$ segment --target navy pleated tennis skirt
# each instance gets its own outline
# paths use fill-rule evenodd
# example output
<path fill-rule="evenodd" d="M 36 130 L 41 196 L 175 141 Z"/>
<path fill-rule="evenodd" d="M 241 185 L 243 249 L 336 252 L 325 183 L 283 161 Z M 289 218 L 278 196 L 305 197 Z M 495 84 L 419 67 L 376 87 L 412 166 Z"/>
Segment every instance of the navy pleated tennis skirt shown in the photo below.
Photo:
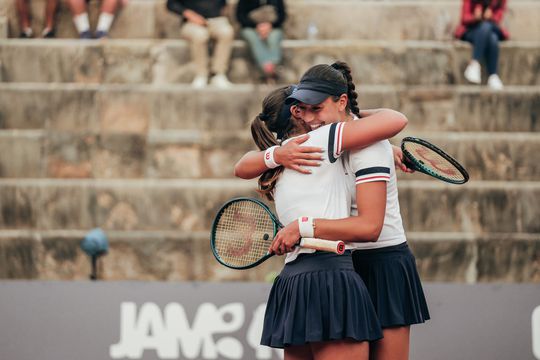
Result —
<path fill-rule="evenodd" d="M 355 250 L 353 254 L 353 261 L 356 272 L 361 276 L 369 292 L 380 322 L 383 328 L 412 325 L 425 322 L 430 319 L 428 308 L 418 273 L 414 256 L 406 242 L 398 245 L 375 249 Z"/>
<path fill-rule="evenodd" d="M 261 344 L 272 347 L 279 348 L 295 345 L 303 345 L 307 343 L 333 340 L 352 339 L 359 341 L 370 341 L 382 338 L 382 331 L 368 292 L 362 280 L 354 270 L 351 253 L 347 251 L 344 255 L 322 252 L 316 252 L 312 254 L 302 254 L 294 261 L 285 265 L 282 271 L 273 284 L 268 301 L 265 316 Z"/>

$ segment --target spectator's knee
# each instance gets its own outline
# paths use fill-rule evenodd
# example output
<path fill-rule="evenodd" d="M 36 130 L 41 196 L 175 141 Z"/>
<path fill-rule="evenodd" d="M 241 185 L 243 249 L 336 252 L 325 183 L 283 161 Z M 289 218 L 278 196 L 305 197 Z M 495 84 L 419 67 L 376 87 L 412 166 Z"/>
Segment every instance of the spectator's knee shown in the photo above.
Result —
<path fill-rule="evenodd" d="M 234 31 L 233 27 L 229 25 L 230 26 L 224 26 L 221 30 L 218 37 L 221 39 L 226 40 L 233 40 L 234 38 Z"/>
<path fill-rule="evenodd" d="M 492 33 L 492 24 L 489 22 L 485 21 L 481 23 L 480 23 L 478 27 L 478 31 L 484 36 L 487 36 Z"/>
<path fill-rule="evenodd" d="M 208 43 L 210 37 L 208 31 L 207 31 L 203 28 L 199 29 L 197 28 L 193 28 L 191 29 L 190 29 L 189 33 L 185 34 L 185 38 L 190 41 L 197 44 L 204 44 Z"/>
<path fill-rule="evenodd" d="M 495 46 L 498 44 L 499 40 L 498 35 L 492 32 L 489 36 L 488 39 L 490 45 Z"/>

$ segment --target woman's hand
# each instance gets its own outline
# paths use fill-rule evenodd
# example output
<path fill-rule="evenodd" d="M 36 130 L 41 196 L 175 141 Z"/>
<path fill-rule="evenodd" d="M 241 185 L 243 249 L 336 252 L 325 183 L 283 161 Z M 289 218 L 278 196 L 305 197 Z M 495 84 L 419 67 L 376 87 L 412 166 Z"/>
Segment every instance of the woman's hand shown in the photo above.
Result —
<path fill-rule="evenodd" d="M 276 162 L 286 168 L 291 169 L 304 174 L 310 174 L 312 171 L 301 166 L 320 166 L 320 161 L 323 160 L 323 149 L 318 147 L 308 146 L 302 146 L 300 145 L 309 139 L 309 135 L 305 134 L 286 143 L 286 144 L 279 147 L 274 151 L 274 158 Z"/>
<path fill-rule="evenodd" d="M 486 20 L 491 20 L 491 19 L 493 15 L 493 10 L 492 12 L 491 8 L 487 8 L 484 13 L 483 18 Z"/>
<path fill-rule="evenodd" d="M 414 173 L 414 170 L 407 167 L 404 163 L 403 158 L 404 156 L 402 151 L 401 148 L 396 146 L 392 145 L 392 147 L 394 158 L 395 167 L 406 173 Z"/>
<path fill-rule="evenodd" d="M 301 236 L 299 230 L 298 221 L 294 221 L 278 231 L 269 249 L 270 252 L 279 255 L 283 255 L 289 252 L 291 252 L 298 243 Z"/>
<path fill-rule="evenodd" d="M 481 20 L 482 18 L 482 7 L 483 6 L 479 5 L 475 7 L 474 12 L 474 18 L 477 20 Z"/>

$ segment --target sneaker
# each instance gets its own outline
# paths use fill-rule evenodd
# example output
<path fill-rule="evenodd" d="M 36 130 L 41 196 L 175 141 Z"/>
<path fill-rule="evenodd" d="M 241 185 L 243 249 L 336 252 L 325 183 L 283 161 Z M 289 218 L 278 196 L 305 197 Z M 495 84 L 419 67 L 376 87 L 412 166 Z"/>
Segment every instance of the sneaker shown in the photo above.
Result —
<path fill-rule="evenodd" d="M 84 31 L 80 33 L 79 34 L 79 38 L 82 39 L 92 39 L 92 34 L 89 30 L 85 30 L 87 31 Z"/>
<path fill-rule="evenodd" d="M 500 78 L 497 74 L 493 74 L 489 76 L 487 83 L 488 87 L 493 90 L 502 90 L 504 86 Z"/>
<path fill-rule="evenodd" d="M 55 30 L 56 29 L 47 27 L 43 29 L 42 33 L 42 37 L 45 38 L 54 38 L 55 36 Z"/>
<path fill-rule="evenodd" d="M 226 75 L 222 74 L 217 74 L 212 77 L 210 84 L 218 88 L 224 89 L 232 87 L 232 83 L 227 79 Z"/>
<path fill-rule="evenodd" d="M 479 84 L 481 83 L 481 70 L 479 62 L 475 60 L 472 60 L 469 64 L 465 70 L 464 75 L 464 76 L 468 81 L 472 83 Z"/>
<path fill-rule="evenodd" d="M 104 39 L 108 38 L 108 32 L 104 31 L 96 31 L 95 34 L 95 39 Z"/>
<path fill-rule="evenodd" d="M 20 38 L 32 38 L 33 36 L 33 32 L 32 28 L 28 27 L 28 28 L 23 29 L 20 34 Z"/>
<path fill-rule="evenodd" d="M 206 87 L 207 83 L 207 76 L 203 75 L 197 75 L 192 82 L 191 85 L 193 88 L 200 89 Z"/>

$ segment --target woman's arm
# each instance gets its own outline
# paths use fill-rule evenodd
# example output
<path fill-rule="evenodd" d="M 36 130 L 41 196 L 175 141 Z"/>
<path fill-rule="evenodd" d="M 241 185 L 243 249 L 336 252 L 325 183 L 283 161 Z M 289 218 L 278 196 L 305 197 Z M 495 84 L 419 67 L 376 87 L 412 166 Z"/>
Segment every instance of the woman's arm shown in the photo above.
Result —
<path fill-rule="evenodd" d="M 475 9 L 472 9 L 472 7 L 471 0 L 463 0 L 462 4 L 461 15 L 461 23 L 466 26 L 472 25 L 472 24 L 476 23 L 482 19 L 477 18 L 475 14 L 477 8 L 480 7 L 480 11 L 481 11 L 481 7 L 480 3 Z"/>
<path fill-rule="evenodd" d="M 404 114 L 390 109 L 377 109 L 373 110 L 365 110 L 359 114 L 363 116 L 360 120 L 347 122 L 344 125 L 343 138 L 341 146 L 343 150 L 354 150 L 369 146 L 379 141 L 387 139 L 392 137 L 399 133 L 407 124 L 408 120 Z"/>
<path fill-rule="evenodd" d="M 387 109 L 373 109 L 361 111 L 362 120 L 347 122 L 347 125 L 342 144 L 343 150 L 352 149 L 357 149 L 368 146 L 376 142 L 393 137 L 398 133 L 406 126 L 408 121 L 405 115 L 393 110 Z M 321 154 L 324 150 L 316 147 L 299 146 L 309 138 L 308 133 L 290 141 L 286 144 L 276 149 L 274 153 L 274 158 L 277 163 L 287 168 L 306 174 L 312 173 L 311 171 L 301 166 L 319 166 L 318 160 L 322 160 Z M 235 164 L 234 171 L 234 176 L 246 179 L 252 179 L 259 176 L 268 169 L 264 162 L 264 151 L 251 151 L 246 154 Z"/>
<path fill-rule="evenodd" d="M 323 149 L 311 146 L 299 146 L 309 138 L 309 133 L 296 138 L 277 148 L 274 152 L 274 158 L 275 162 L 287 168 L 292 169 L 301 173 L 308 174 L 312 171 L 301 166 L 319 166 L 322 159 L 322 155 Z M 234 171 L 234 176 L 244 179 L 252 179 L 259 176 L 267 170 L 264 160 L 264 151 L 251 151 L 247 153 L 235 164 Z"/>
<path fill-rule="evenodd" d="M 358 209 L 358 215 L 342 219 L 314 219 L 314 237 L 329 240 L 341 240 L 347 242 L 376 242 L 383 227 L 386 208 L 386 182 L 382 181 L 371 182 L 363 183 L 356 186 L 356 197 Z M 269 250 L 279 255 L 292 251 L 296 245 L 300 236 L 298 221 L 293 221 L 278 232 Z"/>
<path fill-rule="evenodd" d="M 494 23 L 499 24 L 501 23 L 503 16 L 506 10 L 506 0 L 502 0 L 499 6 L 493 10 L 492 16 L 491 19 Z"/>

